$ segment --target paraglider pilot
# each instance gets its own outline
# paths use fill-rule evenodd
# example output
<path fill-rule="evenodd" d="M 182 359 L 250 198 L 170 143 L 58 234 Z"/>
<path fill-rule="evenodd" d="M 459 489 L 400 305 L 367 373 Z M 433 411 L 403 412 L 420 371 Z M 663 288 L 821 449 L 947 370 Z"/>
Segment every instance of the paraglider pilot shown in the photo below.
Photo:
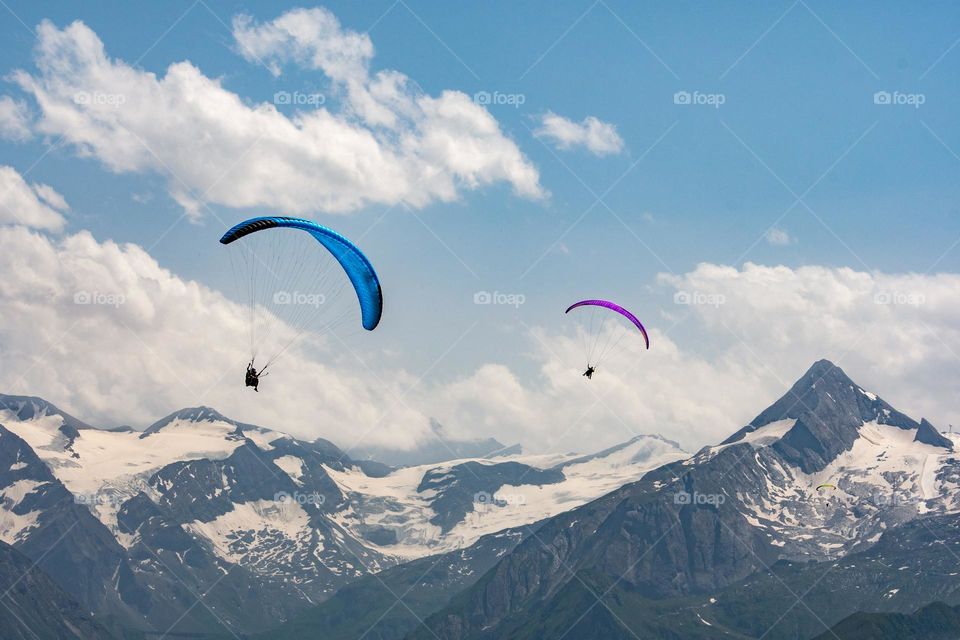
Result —
<path fill-rule="evenodd" d="M 247 365 L 246 376 L 246 386 L 255 388 L 253 389 L 258 392 L 259 374 L 256 370 L 253 365 L 253 360 Z"/>
<path fill-rule="evenodd" d="M 587 369 L 582 375 L 588 378 L 588 379 L 592 379 L 592 376 L 595 371 L 595 367 L 589 364 Z"/>

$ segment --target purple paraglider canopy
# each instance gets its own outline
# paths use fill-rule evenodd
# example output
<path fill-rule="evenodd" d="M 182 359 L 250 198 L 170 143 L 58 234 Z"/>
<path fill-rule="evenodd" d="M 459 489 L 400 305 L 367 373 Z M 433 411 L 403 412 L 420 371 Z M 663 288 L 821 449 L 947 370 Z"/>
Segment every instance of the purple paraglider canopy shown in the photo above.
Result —
<path fill-rule="evenodd" d="M 569 307 L 565 313 L 569 313 L 573 309 L 583 306 L 598 306 L 606 308 L 620 314 L 626 318 L 638 328 L 644 337 L 646 348 L 650 348 L 649 338 L 645 328 L 637 318 L 632 313 L 621 306 L 609 301 L 597 299 L 579 301 Z"/>

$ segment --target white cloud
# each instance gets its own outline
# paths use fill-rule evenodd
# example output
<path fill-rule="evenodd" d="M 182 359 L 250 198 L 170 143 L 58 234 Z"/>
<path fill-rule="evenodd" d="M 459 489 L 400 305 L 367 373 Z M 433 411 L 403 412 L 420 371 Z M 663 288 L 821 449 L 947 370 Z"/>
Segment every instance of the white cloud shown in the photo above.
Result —
<path fill-rule="evenodd" d="M 644 351 L 640 340 L 625 340 L 589 382 L 580 375 L 583 358 L 581 336 L 566 328 L 535 328 L 529 336 L 539 373 L 528 380 L 502 364 L 490 362 L 449 382 L 422 381 L 388 361 L 377 362 L 374 375 L 337 344 L 290 350 L 255 394 L 240 381 L 246 359 L 246 311 L 209 288 L 173 275 L 137 246 L 100 242 L 84 232 L 54 240 L 21 227 L 0 227 L 0 347 L 5 365 L 0 372 L 0 388 L 6 392 L 39 395 L 94 423 L 144 425 L 179 407 L 207 404 L 239 419 L 292 432 L 303 437 L 326 437 L 346 448 L 362 437 L 364 442 L 408 448 L 429 437 L 428 415 L 438 418 L 455 437 L 493 437 L 540 451 L 592 451 L 640 433 L 660 433 L 692 449 L 727 437 L 783 393 L 816 360 L 825 356 L 843 367 L 853 379 L 913 416 L 926 416 L 941 426 L 960 420 L 952 401 L 960 348 L 960 275 L 870 274 L 844 268 L 701 265 L 688 274 L 659 276 L 662 287 L 691 294 L 690 303 L 673 310 L 681 326 L 658 326 L 653 308 L 646 310 L 652 348 Z M 697 347 L 675 336 L 685 330 L 697 335 Z M 695 304 L 708 298 L 718 304 Z"/>
<path fill-rule="evenodd" d="M 7 166 L 0 166 L 0 223 L 10 223 L 50 230 L 59 230 L 66 224 L 62 213 L 69 209 L 65 199 L 49 186 L 40 183 L 28 184 L 14 168 Z"/>
<path fill-rule="evenodd" d="M 9 96 L 0 96 L 0 139 L 4 139 L 21 142 L 30 138 L 30 129 L 29 112 L 24 102 L 15 100 Z"/>
<path fill-rule="evenodd" d="M 329 11 L 323 8 L 297 9 L 289 11 L 267 24 L 257 25 L 251 16 L 239 15 L 233 19 L 233 34 L 242 55 L 249 60 L 268 63 L 275 75 L 280 75 L 283 64 L 290 61 L 322 71 L 331 79 L 342 82 L 367 82 L 369 65 L 374 53 L 374 47 L 368 35 L 343 30 L 337 18 Z"/>
<path fill-rule="evenodd" d="M 171 195 L 191 214 L 198 217 L 207 201 L 234 207 L 272 207 L 295 215 L 321 211 L 346 213 L 371 204 L 420 206 L 457 199 L 461 191 L 506 181 L 520 197 L 544 197 L 537 170 L 503 132 L 491 114 L 457 90 L 430 96 L 419 92 L 404 74 L 385 70 L 371 76 L 367 67 L 373 50 L 367 36 L 343 30 L 332 13 L 321 9 L 291 12 L 266 25 L 257 27 L 248 17 L 235 22 L 238 47 L 245 56 L 267 58 L 276 73 L 287 59 L 319 67 L 332 81 L 334 90 L 346 90 L 340 113 L 326 106 L 285 115 L 272 104 L 252 104 L 188 62 L 173 63 L 161 77 L 108 57 L 98 36 L 80 21 L 61 30 L 45 20 L 38 28 L 37 73 L 15 72 L 15 81 L 36 100 L 40 113 L 34 128 L 45 134 L 60 135 L 83 156 L 95 157 L 113 172 L 159 173 L 168 177 Z"/>
<path fill-rule="evenodd" d="M 730 427 L 729 416 L 751 397 L 752 385 L 742 384 L 738 390 L 716 382 L 730 369 L 719 362 L 692 361 L 665 337 L 654 330 L 655 350 L 643 353 L 629 347 L 605 364 L 595 381 L 587 382 L 580 376 L 580 337 L 537 330 L 530 337 L 542 363 L 538 380 L 524 381 L 502 364 L 489 363 L 453 382 L 416 383 L 414 376 L 387 363 L 374 375 L 336 341 L 316 358 L 316 346 L 290 349 L 264 380 L 259 394 L 245 388 L 241 381 L 247 353 L 247 310 L 196 282 L 186 281 L 164 269 L 139 246 L 96 241 L 87 231 L 54 240 L 21 227 L 0 227 L 0 345 L 5 365 L 0 372 L 0 390 L 41 396 L 93 423 L 145 425 L 177 408 L 206 403 L 235 418 L 311 437 L 324 436 L 347 448 L 361 438 L 367 443 L 409 448 L 430 437 L 428 416 L 437 416 L 455 437 L 497 437 L 504 442 L 523 442 L 530 450 L 591 450 L 626 439 L 638 432 L 664 431 L 665 435 L 692 441 L 706 425 Z"/>
<path fill-rule="evenodd" d="M 491 433 L 507 441 L 512 433 L 532 448 L 555 450 L 590 450 L 636 433 L 658 432 L 692 449 L 724 439 L 778 398 L 818 359 L 827 358 L 843 368 L 855 382 L 878 394 L 899 409 L 917 418 L 925 416 L 941 428 L 960 420 L 955 401 L 955 374 L 960 361 L 960 274 L 882 274 L 819 266 L 797 268 L 746 264 L 742 269 L 704 263 L 688 274 L 659 276 L 660 284 L 672 292 L 687 292 L 687 302 L 667 311 L 678 320 L 678 327 L 658 322 L 651 308 L 644 317 L 651 334 L 651 350 L 643 350 L 639 340 L 621 342 L 616 356 L 603 364 L 591 382 L 584 381 L 576 367 L 583 361 L 581 340 L 569 331 L 536 329 L 533 337 L 541 367 L 537 380 L 521 380 L 504 366 L 489 364 L 426 399 L 445 425 L 470 425 L 478 433 Z M 685 333 L 695 340 L 674 337 Z"/>
<path fill-rule="evenodd" d="M 712 362 L 681 351 L 669 337 L 658 331 L 651 331 L 652 350 L 643 350 L 639 343 L 621 342 L 618 352 L 604 361 L 591 381 L 584 379 L 581 337 L 537 329 L 532 336 L 541 364 L 538 379 L 524 382 L 503 365 L 489 364 L 456 382 L 433 390 L 430 409 L 446 425 L 468 425 L 477 434 L 491 433 L 504 442 L 521 441 L 529 450 L 558 452 L 571 451 L 594 451 L 643 433 L 659 433 L 692 448 L 718 441 L 737 429 L 745 407 L 755 406 L 757 385 L 763 386 L 763 374 L 722 358 Z"/>
<path fill-rule="evenodd" d="M 55 240 L 20 227 L 0 227 L 0 343 L 5 365 L 0 372 L 0 389 L 10 393 L 39 395 L 98 425 L 129 424 L 143 426 L 177 408 L 205 403 L 239 419 L 292 432 L 303 437 L 326 437 L 347 448 L 361 438 L 367 443 L 409 448 L 430 437 L 428 416 L 437 416 L 454 436 L 465 437 L 495 436 L 505 442 L 523 442 L 530 450 L 588 451 L 624 440 L 639 432 L 656 432 L 691 443 L 736 427 L 730 417 L 753 403 L 754 383 L 763 373 L 747 367 L 692 358 L 655 329 L 652 336 L 656 349 L 641 352 L 633 344 L 605 363 L 593 382 L 581 378 L 580 336 L 537 329 L 529 336 L 541 363 L 538 378 L 524 381 L 503 364 L 488 363 L 452 382 L 424 382 L 389 363 L 374 375 L 336 343 L 318 357 L 294 347 L 264 380 L 259 395 L 245 388 L 241 381 L 247 353 L 247 310 L 200 284 L 178 278 L 137 246 L 96 241 L 87 231 Z"/>
<path fill-rule="evenodd" d="M 788 232 L 782 229 L 773 227 L 769 229 L 765 235 L 766 240 L 770 245 L 779 246 L 787 245 L 792 243 L 793 239 Z"/>
<path fill-rule="evenodd" d="M 274 367 L 257 395 L 242 384 L 248 331 L 246 310 L 196 282 L 182 280 L 162 267 L 139 246 L 96 241 L 87 231 L 54 240 L 21 227 L 0 227 L 0 270 L 5 276 L 0 284 L 0 343 L 4 364 L 0 377 L 0 386 L 5 392 L 39 395 L 92 422 L 107 426 L 120 423 L 144 426 L 178 408 L 207 403 L 235 417 L 313 437 L 326 435 L 346 445 L 344 432 L 358 438 L 364 429 L 375 427 L 368 440 L 399 444 L 428 432 L 427 418 L 394 401 L 402 385 L 410 384 L 409 376 L 397 371 L 383 384 L 366 373 L 339 367 L 336 357 L 324 358 L 325 365 L 312 360 L 296 348 L 286 353 L 281 366 Z"/>
<path fill-rule="evenodd" d="M 713 299 L 721 304 L 691 304 L 687 309 L 725 357 L 752 367 L 762 367 L 775 384 L 765 388 L 782 390 L 816 359 L 826 357 L 843 368 L 856 382 L 879 394 L 901 410 L 916 417 L 921 415 L 942 423 L 958 419 L 952 381 L 960 359 L 960 274 L 884 274 L 818 266 L 794 268 L 746 264 L 741 269 L 707 263 L 682 276 L 660 275 L 661 282 L 704 300 Z"/>
<path fill-rule="evenodd" d="M 617 132 L 615 126 L 590 116 L 579 123 L 548 111 L 542 118 L 540 127 L 534 132 L 535 136 L 547 139 L 560 149 L 568 149 L 582 145 L 595 155 L 600 156 L 620 153 L 624 147 L 624 142 Z"/>

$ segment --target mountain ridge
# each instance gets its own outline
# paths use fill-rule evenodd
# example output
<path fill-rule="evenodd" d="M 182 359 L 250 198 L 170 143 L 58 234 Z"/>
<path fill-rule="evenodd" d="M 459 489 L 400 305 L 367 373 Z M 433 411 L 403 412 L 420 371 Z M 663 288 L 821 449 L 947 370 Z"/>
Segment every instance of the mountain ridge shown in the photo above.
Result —
<path fill-rule="evenodd" d="M 51 409 L 20 414 L 7 410 L 0 413 L 0 459 L 11 471 L 0 470 L 0 535 L 35 559 L 42 557 L 41 541 L 49 546 L 54 529 L 47 525 L 70 511 L 80 523 L 68 539 L 100 541 L 106 550 L 71 551 L 72 562 L 57 562 L 46 567 L 63 588 L 93 611 L 112 620 L 115 633 L 131 629 L 210 634 L 255 633 L 284 620 L 365 575 L 431 555 L 448 554 L 451 576 L 469 570 L 485 555 L 473 546 L 501 531 L 531 523 L 593 499 L 663 462 L 687 455 L 655 437 L 632 441 L 607 457 L 573 460 L 571 455 L 521 456 L 467 459 L 399 469 L 354 461 L 329 440 L 302 441 L 283 433 L 233 420 L 207 406 L 177 410 L 144 429 L 62 429 L 67 418 Z M 37 483 L 56 487 L 57 501 L 41 501 Z M 211 608 L 191 607 L 192 593 L 207 593 Z M 38 474 L 32 483 L 23 484 L 25 473 Z M 86 580 L 71 580 L 72 574 L 87 575 Z"/>
<path fill-rule="evenodd" d="M 817 636 L 815 640 L 954 640 L 960 636 L 960 606 L 953 607 L 938 601 L 925 606 L 910 614 L 896 613 L 856 613 L 841 621 L 824 634 Z"/>
<path fill-rule="evenodd" d="M 960 466 L 952 455 L 953 441 L 941 435 L 927 422 L 920 424 L 857 385 L 837 366 L 824 359 L 815 363 L 786 393 L 747 425 L 716 446 L 706 447 L 693 456 L 652 470 L 641 479 L 595 501 L 547 520 L 535 534 L 510 551 L 488 574 L 427 621 L 430 632 L 415 631 L 408 637 L 459 640 L 501 637 L 549 637 L 551 617 L 571 606 L 558 603 L 578 589 L 576 576 L 592 576 L 591 580 L 643 597 L 651 602 L 697 597 L 749 580 L 780 560 L 831 561 L 875 544 L 885 530 L 938 513 L 953 519 L 960 510 Z M 577 627 L 579 638 L 617 637 L 608 625 L 618 626 L 614 617 Z M 836 489 L 818 490 L 825 482 Z"/>

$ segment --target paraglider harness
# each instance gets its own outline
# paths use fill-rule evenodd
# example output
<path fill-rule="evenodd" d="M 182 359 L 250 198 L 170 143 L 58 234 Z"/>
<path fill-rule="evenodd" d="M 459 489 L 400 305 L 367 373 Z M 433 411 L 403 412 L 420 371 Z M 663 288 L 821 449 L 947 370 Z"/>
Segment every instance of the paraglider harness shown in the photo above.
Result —
<path fill-rule="evenodd" d="M 596 369 L 596 367 L 592 365 L 588 365 L 588 367 L 584 373 L 582 375 L 588 378 L 588 379 L 592 379 L 592 376 Z"/>
<path fill-rule="evenodd" d="M 260 377 L 268 375 L 264 373 L 266 366 L 258 373 L 254 367 L 254 362 L 252 359 L 247 367 L 245 381 L 246 386 L 255 388 L 253 389 L 258 392 L 258 385 Z"/>

